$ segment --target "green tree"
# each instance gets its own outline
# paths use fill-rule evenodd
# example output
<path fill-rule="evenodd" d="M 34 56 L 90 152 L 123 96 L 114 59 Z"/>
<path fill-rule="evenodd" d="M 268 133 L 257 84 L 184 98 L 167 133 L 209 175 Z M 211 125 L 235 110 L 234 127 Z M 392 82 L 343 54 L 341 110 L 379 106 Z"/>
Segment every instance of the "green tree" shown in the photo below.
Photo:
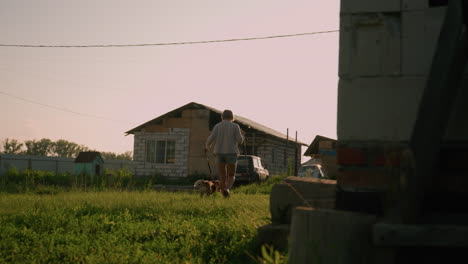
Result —
<path fill-rule="evenodd" d="M 66 157 L 73 158 L 77 156 L 81 151 L 85 151 L 88 149 L 87 147 L 82 145 L 78 145 L 77 143 L 71 142 L 63 139 L 59 139 L 53 143 L 51 150 L 51 154 L 61 157 Z"/>
<path fill-rule="evenodd" d="M 132 160 L 132 151 L 129 151 L 119 154 L 111 152 L 100 152 L 101 155 L 104 160 Z"/>
<path fill-rule="evenodd" d="M 8 138 L 4 140 L 2 146 L 3 144 L 3 153 L 8 154 L 19 154 L 23 151 L 21 150 L 24 144 L 15 139 L 10 139 Z"/>
<path fill-rule="evenodd" d="M 43 138 L 42 139 L 35 141 L 37 140 L 29 140 L 25 141 L 26 148 L 28 149 L 23 153 L 29 155 L 42 156 L 47 156 L 52 153 L 53 141 L 49 139 Z"/>
<path fill-rule="evenodd" d="M 123 153 L 117 155 L 117 159 L 122 160 L 132 160 L 133 158 L 133 156 L 132 151 L 127 151 Z"/>

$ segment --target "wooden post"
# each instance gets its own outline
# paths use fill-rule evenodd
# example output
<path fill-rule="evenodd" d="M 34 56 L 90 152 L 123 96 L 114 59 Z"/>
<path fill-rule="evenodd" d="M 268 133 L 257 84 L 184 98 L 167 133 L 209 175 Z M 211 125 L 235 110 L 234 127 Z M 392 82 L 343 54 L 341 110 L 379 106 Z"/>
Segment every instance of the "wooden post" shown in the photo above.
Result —
<path fill-rule="evenodd" d="M 298 156 L 297 141 L 297 134 L 298 134 L 296 130 L 295 143 L 295 155 L 294 174 L 296 177 L 298 174 L 298 168 L 297 163 L 298 165 Z"/>
<path fill-rule="evenodd" d="M 289 148 L 289 128 L 287 128 L 287 132 L 286 143 L 286 149 L 288 152 Z M 288 176 L 292 176 L 290 175 L 289 174 L 289 170 L 290 172 L 289 167 L 289 159 L 288 161 L 287 168 L 286 166 Z"/>
<path fill-rule="evenodd" d="M 252 155 L 253 155 L 257 156 L 256 155 L 255 148 L 256 150 L 255 143 L 255 132 L 252 132 Z"/>

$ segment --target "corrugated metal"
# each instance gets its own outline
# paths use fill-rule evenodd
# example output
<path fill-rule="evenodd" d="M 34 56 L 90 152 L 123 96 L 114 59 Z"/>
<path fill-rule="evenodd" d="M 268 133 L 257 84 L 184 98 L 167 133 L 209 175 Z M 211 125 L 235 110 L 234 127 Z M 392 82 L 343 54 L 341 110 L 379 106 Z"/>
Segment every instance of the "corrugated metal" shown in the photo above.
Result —
<path fill-rule="evenodd" d="M 15 168 L 21 171 L 29 168 L 33 170 L 37 170 L 54 172 L 59 173 L 74 173 L 76 164 L 73 158 L 56 157 L 38 156 L 14 154 L 0 154 L 0 175 L 7 172 L 11 168 Z M 135 171 L 137 164 L 132 161 L 122 160 L 106 160 L 102 167 L 111 170 L 116 170 L 126 168 L 133 172 Z"/>

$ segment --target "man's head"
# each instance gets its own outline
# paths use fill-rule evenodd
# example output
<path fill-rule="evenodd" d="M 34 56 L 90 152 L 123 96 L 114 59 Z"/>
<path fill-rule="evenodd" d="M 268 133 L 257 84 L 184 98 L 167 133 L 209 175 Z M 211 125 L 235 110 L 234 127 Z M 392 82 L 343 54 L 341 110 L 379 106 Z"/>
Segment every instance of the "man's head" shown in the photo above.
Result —
<path fill-rule="evenodd" d="M 234 116 L 231 110 L 224 110 L 222 114 L 222 120 L 225 120 L 234 121 Z"/>

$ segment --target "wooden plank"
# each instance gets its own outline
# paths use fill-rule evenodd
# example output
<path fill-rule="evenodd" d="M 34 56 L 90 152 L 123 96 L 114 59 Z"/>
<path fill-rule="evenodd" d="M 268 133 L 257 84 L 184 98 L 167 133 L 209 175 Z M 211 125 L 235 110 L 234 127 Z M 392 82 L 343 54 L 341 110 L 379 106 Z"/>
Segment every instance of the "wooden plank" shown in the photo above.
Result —
<path fill-rule="evenodd" d="M 442 225 L 410 225 L 396 224 L 378 223 L 373 226 L 373 232 L 372 236 L 374 245 L 378 246 L 393 247 L 409 247 L 413 246 L 422 247 L 468 247 L 468 226 Z"/>
<path fill-rule="evenodd" d="M 355 212 L 297 207 L 294 212 L 290 233 L 290 245 L 288 259 L 288 263 L 318 263 L 335 264 L 342 263 L 350 264 L 393 263 L 393 251 L 388 248 L 378 248 L 373 246 L 371 239 L 372 226 L 376 223 L 377 219 L 375 215 L 355 213 Z"/>
<path fill-rule="evenodd" d="M 270 211 L 273 224 L 290 224 L 292 216 L 293 209 L 298 206 L 306 206 L 320 208 L 333 208 L 335 203 L 335 197 L 336 181 L 301 178 L 292 176 L 287 178 L 285 183 L 275 184 L 272 189 L 270 196 Z"/>

